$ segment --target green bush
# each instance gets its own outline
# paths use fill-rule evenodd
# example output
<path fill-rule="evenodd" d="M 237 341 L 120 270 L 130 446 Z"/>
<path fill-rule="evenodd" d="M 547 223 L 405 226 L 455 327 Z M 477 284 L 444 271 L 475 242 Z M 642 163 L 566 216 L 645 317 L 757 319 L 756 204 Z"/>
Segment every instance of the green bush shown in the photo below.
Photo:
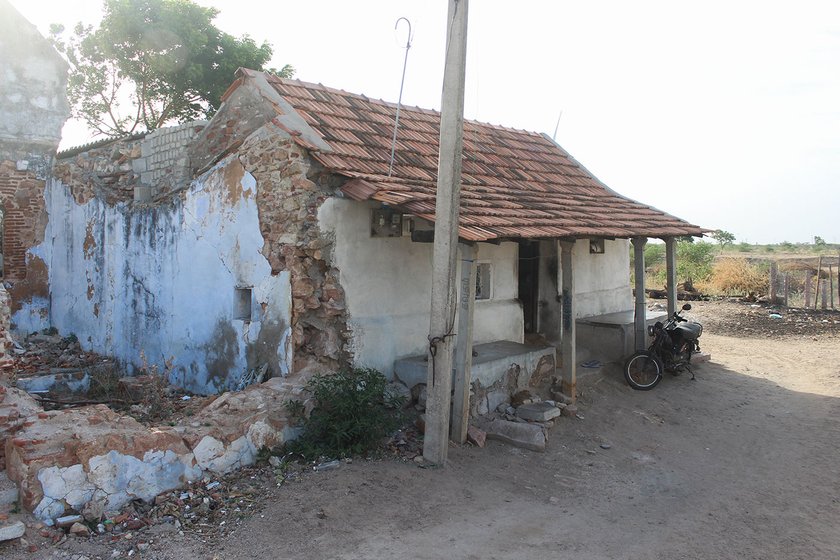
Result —
<path fill-rule="evenodd" d="M 400 426 L 402 419 L 401 412 L 404 398 L 386 392 L 387 380 L 378 370 L 366 368 L 356 368 L 332 374 L 320 374 L 310 378 L 306 388 L 313 396 L 316 403 L 309 417 L 303 420 L 301 436 L 287 445 L 287 451 L 300 454 L 308 459 L 329 458 L 339 458 L 367 453 L 375 449 L 383 438 Z M 300 409 L 296 404 L 293 408 Z"/>
<path fill-rule="evenodd" d="M 696 282 L 700 282 L 708 280 L 712 273 L 712 265 L 715 254 L 715 245 L 701 241 L 695 242 L 680 240 L 677 244 L 677 277 L 679 282 L 689 281 Z"/>

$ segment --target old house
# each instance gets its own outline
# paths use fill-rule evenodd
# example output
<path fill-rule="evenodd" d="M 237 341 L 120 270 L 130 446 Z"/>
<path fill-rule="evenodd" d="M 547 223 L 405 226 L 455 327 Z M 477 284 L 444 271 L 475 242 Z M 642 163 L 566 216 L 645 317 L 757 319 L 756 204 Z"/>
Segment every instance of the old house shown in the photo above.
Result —
<path fill-rule="evenodd" d="M 374 367 L 390 375 L 398 364 L 426 352 L 427 342 L 439 113 L 403 107 L 392 162 L 391 147 L 396 105 L 337 90 L 241 69 L 214 119 L 62 153 L 44 195 L 49 220 L 44 241 L 29 252 L 42 257 L 49 270 L 49 302 L 34 301 L 15 311 L 14 321 L 30 330 L 46 324 L 77 335 L 83 345 L 138 366 L 157 364 L 174 382 L 199 393 L 236 387 L 244 375 L 266 365 L 273 376 L 287 376 L 314 364 L 331 367 L 349 363 Z M 542 135 L 474 122 L 465 122 L 460 239 L 476 249 L 475 344 L 503 342 L 514 344 L 501 359 L 508 364 L 529 352 L 520 343 L 538 338 L 550 356 L 563 338 L 564 271 L 575 283 L 566 282 L 567 332 L 572 318 L 613 317 L 634 309 L 628 278 L 628 238 L 702 235 L 702 229 L 611 191 L 549 138 Z"/>

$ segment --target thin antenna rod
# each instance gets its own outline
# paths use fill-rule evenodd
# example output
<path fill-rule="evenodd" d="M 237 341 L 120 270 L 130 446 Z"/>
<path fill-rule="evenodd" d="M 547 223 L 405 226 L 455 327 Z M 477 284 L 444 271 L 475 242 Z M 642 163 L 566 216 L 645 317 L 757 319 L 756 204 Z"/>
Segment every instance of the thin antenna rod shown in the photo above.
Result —
<path fill-rule="evenodd" d="M 556 137 L 559 127 L 561 116 L 562 118 L 563 111 L 561 110 L 558 116 L 558 117 L 555 128 L 554 133 L 552 140 L 556 142 Z"/>
<path fill-rule="evenodd" d="M 412 30 L 410 21 L 404 17 L 400 17 L 395 24 L 395 30 L 397 29 L 401 21 L 405 21 L 408 26 L 408 34 L 405 47 L 405 56 L 400 89 L 398 101 L 392 142 L 388 177 L 391 177 L 395 158 L 395 148 L 398 129 L 402 95 L 407 64 L 408 53 L 411 46 L 412 36 Z"/>

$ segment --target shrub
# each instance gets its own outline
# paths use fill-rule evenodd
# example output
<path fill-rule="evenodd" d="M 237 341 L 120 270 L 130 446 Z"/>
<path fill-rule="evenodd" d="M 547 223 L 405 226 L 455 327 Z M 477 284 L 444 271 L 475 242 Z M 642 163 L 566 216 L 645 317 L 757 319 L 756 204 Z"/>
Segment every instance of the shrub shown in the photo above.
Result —
<path fill-rule="evenodd" d="M 337 458 L 367 453 L 375 449 L 383 438 L 399 427 L 402 420 L 401 410 L 404 399 L 386 392 L 387 380 L 378 370 L 366 368 L 355 368 L 332 374 L 318 374 L 309 380 L 306 388 L 314 397 L 315 405 L 308 418 L 302 420 L 302 435 L 287 445 L 288 451 L 301 454 L 308 459 L 316 459 L 320 457 Z M 295 410 L 301 408 L 294 404 Z"/>
<path fill-rule="evenodd" d="M 746 295 L 752 293 L 767 293 L 769 280 L 767 274 L 759 266 L 751 264 L 744 258 L 721 258 L 714 264 L 712 276 L 709 285 L 717 293 L 725 295 Z"/>
<path fill-rule="evenodd" d="M 712 272 L 712 263 L 714 259 L 715 247 L 713 244 L 700 241 L 696 242 L 692 242 L 680 240 L 677 244 L 677 274 L 678 282 L 702 282 L 708 280 Z"/>

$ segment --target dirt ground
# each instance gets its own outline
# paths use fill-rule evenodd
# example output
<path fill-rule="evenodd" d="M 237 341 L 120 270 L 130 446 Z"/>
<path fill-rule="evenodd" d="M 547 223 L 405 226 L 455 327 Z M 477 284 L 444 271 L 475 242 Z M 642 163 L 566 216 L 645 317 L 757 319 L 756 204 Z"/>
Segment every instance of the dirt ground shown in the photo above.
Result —
<path fill-rule="evenodd" d="M 335 470 L 310 473 L 280 487 L 267 484 L 256 513 L 245 518 L 223 538 L 214 532 L 148 533 L 135 558 L 175 559 L 204 558 L 339 559 L 530 559 L 543 557 L 585 559 L 831 559 L 840 557 L 840 330 L 840 313 L 826 314 L 804 331 L 777 327 L 785 321 L 766 318 L 768 310 L 730 302 L 698 302 L 688 316 L 705 322 L 702 348 L 713 356 L 711 362 L 696 366 L 696 382 L 687 375 L 668 376 L 651 392 L 634 392 L 625 384 L 618 366 L 608 365 L 597 371 L 580 370 L 580 418 L 562 418 L 551 431 L 547 452 L 536 453 L 489 441 L 485 449 L 452 446 L 446 468 L 424 469 L 409 461 L 387 460 L 346 462 Z M 69 538 L 63 544 L 28 554 L 19 547 L 0 548 L 9 558 L 112 558 L 127 551 L 103 535 L 90 540 Z M 754 330 L 744 335 L 744 324 Z"/>

